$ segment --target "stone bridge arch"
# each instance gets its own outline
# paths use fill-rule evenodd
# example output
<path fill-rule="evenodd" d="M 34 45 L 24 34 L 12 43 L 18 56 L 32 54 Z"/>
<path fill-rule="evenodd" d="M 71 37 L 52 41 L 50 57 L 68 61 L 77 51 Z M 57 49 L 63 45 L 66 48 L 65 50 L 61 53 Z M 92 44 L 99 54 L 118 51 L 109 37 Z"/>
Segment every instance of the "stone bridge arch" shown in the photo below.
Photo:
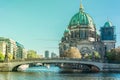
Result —
<path fill-rule="evenodd" d="M 83 64 L 87 66 L 88 66 L 91 72 L 96 72 L 100 71 L 100 67 L 96 66 L 97 65 L 87 64 Z"/>
<path fill-rule="evenodd" d="M 102 71 L 103 65 L 103 63 L 98 62 L 86 61 L 82 61 L 74 59 L 38 59 L 36 60 L 29 60 L 19 61 L 15 61 L 6 63 L 6 65 L 8 65 L 6 68 L 8 67 L 8 70 L 11 71 L 15 71 L 20 65 L 25 64 L 38 63 L 52 63 L 54 64 L 59 63 L 57 64 L 62 63 L 68 63 L 73 64 L 71 63 L 84 64 L 90 66 L 94 66 L 100 70 L 101 71 Z"/>
<path fill-rule="evenodd" d="M 9 67 L 10 71 L 17 71 L 18 67 L 22 65 L 35 63 L 37 62 L 13 62 L 11 63 L 10 63 Z"/>

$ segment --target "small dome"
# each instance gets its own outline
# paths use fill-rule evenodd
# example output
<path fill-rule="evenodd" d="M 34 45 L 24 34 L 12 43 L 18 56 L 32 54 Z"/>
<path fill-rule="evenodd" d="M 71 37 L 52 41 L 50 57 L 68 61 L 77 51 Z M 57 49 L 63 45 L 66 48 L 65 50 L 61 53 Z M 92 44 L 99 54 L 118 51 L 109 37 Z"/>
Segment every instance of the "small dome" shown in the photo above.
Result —
<path fill-rule="evenodd" d="M 113 26 L 112 23 L 113 22 L 107 21 L 104 25 L 104 27 L 112 27 Z"/>
<path fill-rule="evenodd" d="M 70 30 L 69 29 L 65 29 L 64 34 L 70 34 Z"/>

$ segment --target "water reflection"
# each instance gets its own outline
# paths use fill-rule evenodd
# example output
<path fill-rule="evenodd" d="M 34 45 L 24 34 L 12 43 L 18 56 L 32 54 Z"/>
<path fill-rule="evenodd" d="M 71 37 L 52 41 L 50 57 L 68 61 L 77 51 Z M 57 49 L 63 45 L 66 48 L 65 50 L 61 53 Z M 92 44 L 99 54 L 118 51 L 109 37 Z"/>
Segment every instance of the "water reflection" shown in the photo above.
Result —
<path fill-rule="evenodd" d="M 57 67 L 52 67 L 48 69 L 43 67 L 35 67 L 27 69 L 25 72 L 1 72 L 0 75 L 0 80 L 120 80 L 120 73 L 61 73 L 59 72 L 59 68 Z"/>

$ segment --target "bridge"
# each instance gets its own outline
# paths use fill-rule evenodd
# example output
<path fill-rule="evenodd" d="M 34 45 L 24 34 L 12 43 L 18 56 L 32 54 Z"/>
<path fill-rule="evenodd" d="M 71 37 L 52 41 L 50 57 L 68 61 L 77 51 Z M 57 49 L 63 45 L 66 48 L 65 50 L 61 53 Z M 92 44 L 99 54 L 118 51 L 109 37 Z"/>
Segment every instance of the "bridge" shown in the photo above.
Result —
<path fill-rule="evenodd" d="M 33 59 L 19 60 L 15 60 L 7 62 L 4 62 L 0 63 L 0 71 L 8 71 L 6 72 L 15 71 L 20 65 L 27 64 L 36 63 L 51 64 L 81 64 L 85 65 L 97 67 L 96 68 L 100 70 L 98 71 L 104 71 L 106 69 L 110 68 L 111 69 L 115 69 L 120 70 L 120 64 L 112 64 L 100 62 L 87 61 L 78 59 L 63 58 L 57 58 L 55 59 Z"/>

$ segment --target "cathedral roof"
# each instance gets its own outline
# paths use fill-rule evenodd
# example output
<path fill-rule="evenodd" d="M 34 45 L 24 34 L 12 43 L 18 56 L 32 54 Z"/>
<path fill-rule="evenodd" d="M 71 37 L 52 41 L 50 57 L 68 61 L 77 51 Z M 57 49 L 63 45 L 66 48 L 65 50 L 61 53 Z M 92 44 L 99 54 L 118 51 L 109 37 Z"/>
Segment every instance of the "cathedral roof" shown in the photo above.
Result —
<path fill-rule="evenodd" d="M 65 29 L 64 34 L 70 34 L 70 30 L 69 29 Z"/>
<path fill-rule="evenodd" d="M 94 25 L 94 22 L 91 16 L 85 12 L 84 13 L 84 9 L 81 3 L 79 12 L 74 15 L 71 19 L 69 24 L 69 28 L 70 27 L 78 25 L 92 25 L 90 24 Z"/>
<path fill-rule="evenodd" d="M 112 22 L 108 21 L 106 23 L 105 21 L 104 27 L 112 27 L 112 25 L 113 27 Z"/>

